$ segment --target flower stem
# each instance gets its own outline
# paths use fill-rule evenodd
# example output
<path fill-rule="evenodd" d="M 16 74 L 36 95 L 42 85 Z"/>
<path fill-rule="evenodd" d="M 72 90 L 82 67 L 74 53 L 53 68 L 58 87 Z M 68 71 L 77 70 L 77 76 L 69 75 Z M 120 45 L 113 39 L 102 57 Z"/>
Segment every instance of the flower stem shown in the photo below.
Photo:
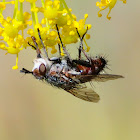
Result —
<path fill-rule="evenodd" d="M 72 20 L 74 20 L 74 19 L 65 1 L 66 0 L 60 0 L 61 4 L 62 2 L 67 11 Z"/>
<path fill-rule="evenodd" d="M 42 6 L 44 9 L 45 7 L 45 5 L 44 0 L 41 0 Z"/>
<path fill-rule="evenodd" d="M 18 0 L 15 0 L 15 5 L 14 10 L 13 19 L 15 19 L 17 15 L 18 7 Z"/>
<path fill-rule="evenodd" d="M 35 19 L 35 15 L 33 11 L 32 12 L 32 16 L 33 26 L 35 30 L 35 26 L 36 22 Z M 33 3 L 30 3 L 31 7 L 32 10 L 33 8 Z"/>
<path fill-rule="evenodd" d="M 23 3 L 20 2 L 20 14 L 22 21 L 23 19 Z"/>
<path fill-rule="evenodd" d="M 49 23 L 47 18 L 45 18 L 47 30 L 48 30 L 47 33 L 51 32 L 50 31 L 50 28 Z M 42 6 L 45 10 L 45 5 L 44 0 L 41 0 Z M 44 15 L 44 17 L 45 17 L 45 16 Z"/>
<path fill-rule="evenodd" d="M 36 11 L 34 12 L 36 24 L 40 23 L 38 21 L 38 16 Z M 37 8 L 36 7 L 35 3 L 33 3 L 33 9 Z"/>
<path fill-rule="evenodd" d="M 3 9 L 1 7 L 0 11 L 0 15 L 2 15 Z M 4 2 L 5 2 L 5 0 L 1 1 Z"/>

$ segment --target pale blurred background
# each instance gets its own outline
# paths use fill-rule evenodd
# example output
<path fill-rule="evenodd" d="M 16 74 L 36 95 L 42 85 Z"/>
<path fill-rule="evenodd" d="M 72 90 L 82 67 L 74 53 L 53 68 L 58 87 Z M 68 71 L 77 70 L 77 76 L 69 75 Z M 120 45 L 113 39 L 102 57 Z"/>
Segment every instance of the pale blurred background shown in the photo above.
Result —
<path fill-rule="evenodd" d="M 140 0 L 132 1 L 128 1 L 126 5 L 119 1 L 113 9 L 110 15 L 112 17 L 111 21 L 107 20 L 106 17 L 108 10 L 102 12 L 103 16 L 102 18 L 97 18 L 98 7 L 96 7 L 96 0 L 66 0 L 68 6 L 72 8 L 74 13 L 78 19 L 82 19 L 85 13 L 89 13 L 89 18 L 87 19 L 87 23 L 91 23 L 93 27 L 89 32 L 91 35 L 91 39 L 87 42 L 89 46 L 91 46 L 90 54 L 95 55 L 100 54 L 104 54 L 108 56 L 110 70 L 105 70 L 109 73 L 122 75 L 126 78 L 117 80 L 100 83 L 94 83 L 95 91 L 100 94 L 101 99 L 99 103 L 90 103 L 79 99 L 62 90 L 53 87 L 37 80 L 30 75 L 23 76 L 19 71 L 23 67 L 31 70 L 33 66 L 32 60 L 37 56 L 30 48 L 20 53 L 19 58 L 19 70 L 12 70 L 12 67 L 15 63 L 15 56 L 8 54 L 6 57 L 4 51 L 0 50 L 0 108 L 0 140 L 139 140 L 140 138 L 140 58 L 140 8 L 139 10 Z M 69 46 L 70 51 L 70 47 L 76 51 L 76 47 Z M 9 10 L 7 14 L 12 16 Z M 76 53 L 72 56 L 76 57 Z"/>

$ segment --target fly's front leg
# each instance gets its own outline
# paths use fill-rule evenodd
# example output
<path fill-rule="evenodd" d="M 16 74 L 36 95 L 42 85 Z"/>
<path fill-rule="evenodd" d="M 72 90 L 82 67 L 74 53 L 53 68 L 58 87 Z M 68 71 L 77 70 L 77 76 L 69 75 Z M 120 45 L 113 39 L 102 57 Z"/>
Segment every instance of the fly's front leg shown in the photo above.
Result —
<path fill-rule="evenodd" d="M 28 70 L 24 68 L 21 68 L 23 69 L 19 71 L 22 73 L 29 74 L 33 74 L 33 72 Z"/>

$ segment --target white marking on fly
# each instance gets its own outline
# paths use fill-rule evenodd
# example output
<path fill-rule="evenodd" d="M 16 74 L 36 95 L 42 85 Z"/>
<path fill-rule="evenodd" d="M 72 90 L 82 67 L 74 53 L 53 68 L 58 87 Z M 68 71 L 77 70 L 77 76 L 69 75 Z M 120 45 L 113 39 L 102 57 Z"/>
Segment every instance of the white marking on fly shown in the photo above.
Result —
<path fill-rule="evenodd" d="M 32 70 L 33 72 L 35 69 L 39 69 L 39 68 L 42 63 L 46 66 L 47 64 L 45 60 L 46 59 L 40 58 L 38 58 L 33 61 L 34 62 L 34 66 Z"/>

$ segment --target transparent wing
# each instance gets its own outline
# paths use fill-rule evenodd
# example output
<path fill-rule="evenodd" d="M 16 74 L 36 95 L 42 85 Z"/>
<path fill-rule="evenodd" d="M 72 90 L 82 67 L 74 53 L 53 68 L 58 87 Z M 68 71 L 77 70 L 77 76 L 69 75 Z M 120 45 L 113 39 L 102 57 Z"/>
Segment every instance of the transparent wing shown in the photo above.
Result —
<path fill-rule="evenodd" d="M 114 80 L 120 78 L 124 78 L 124 77 L 120 75 L 106 74 L 101 74 L 97 75 L 81 75 L 76 77 L 76 79 L 77 79 L 82 83 L 88 82 L 91 81 L 104 82 L 110 80 Z"/>
<path fill-rule="evenodd" d="M 121 78 L 125 78 L 124 77 L 120 75 L 106 74 L 101 74 L 97 75 L 95 78 L 92 79 L 98 82 L 104 82 L 109 80 L 113 80 Z"/>
<path fill-rule="evenodd" d="M 65 90 L 70 93 L 76 97 L 80 98 L 81 99 L 86 101 L 93 102 L 97 103 L 100 99 L 99 95 L 94 91 L 93 90 L 86 87 L 87 86 L 78 85 L 78 87 L 68 90 Z"/>

